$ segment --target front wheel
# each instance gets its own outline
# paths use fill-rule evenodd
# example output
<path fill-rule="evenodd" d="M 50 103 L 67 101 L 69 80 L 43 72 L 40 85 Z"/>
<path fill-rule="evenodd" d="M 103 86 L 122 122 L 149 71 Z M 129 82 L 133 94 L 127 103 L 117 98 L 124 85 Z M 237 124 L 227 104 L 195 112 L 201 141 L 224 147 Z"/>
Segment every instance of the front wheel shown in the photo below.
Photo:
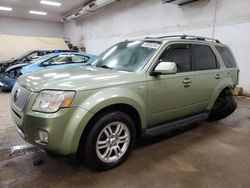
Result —
<path fill-rule="evenodd" d="M 88 166 L 97 170 L 107 170 L 115 167 L 119 165 L 126 160 L 127 157 L 133 147 L 135 143 L 135 126 L 133 120 L 126 114 L 122 112 L 117 111 L 113 112 L 106 113 L 97 118 L 94 122 L 90 131 L 87 136 L 84 153 L 86 163 Z"/>

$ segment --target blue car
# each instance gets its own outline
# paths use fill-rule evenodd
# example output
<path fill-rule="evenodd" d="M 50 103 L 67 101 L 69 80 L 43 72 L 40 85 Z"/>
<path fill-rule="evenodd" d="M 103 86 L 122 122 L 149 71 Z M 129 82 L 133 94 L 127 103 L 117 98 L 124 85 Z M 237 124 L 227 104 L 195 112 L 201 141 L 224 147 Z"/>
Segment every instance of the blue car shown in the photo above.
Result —
<path fill-rule="evenodd" d="M 21 75 L 37 71 L 62 67 L 70 67 L 87 65 L 94 61 L 97 57 L 94 55 L 84 53 L 76 52 L 61 52 L 59 53 L 55 53 L 44 56 L 36 60 L 31 64 L 26 64 L 28 63 L 14 65 L 10 67 L 5 71 L 4 75 L 0 77 L 0 87 L 2 91 L 11 91 L 18 77 Z"/>
<path fill-rule="evenodd" d="M 78 52 L 74 50 L 67 50 L 51 49 L 49 50 L 33 50 L 29 51 L 22 55 L 22 56 L 5 61 L 0 61 L 0 74 L 5 72 L 5 70 L 9 67 L 13 65 L 24 63 L 29 63 L 34 60 L 42 56 L 44 56 L 48 54 L 54 53 L 65 52 Z"/>
<path fill-rule="evenodd" d="M 56 53 L 47 55 L 40 58 L 33 63 L 29 65 L 22 68 L 21 70 L 21 74 L 25 74 L 30 73 L 36 71 L 50 69 L 62 67 L 69 67 L 85 65 L 89 64 L 95 60 L 97 56 L 93 55 L 84 53 L 74 52 L 69 52 L 67 53 Z"/>

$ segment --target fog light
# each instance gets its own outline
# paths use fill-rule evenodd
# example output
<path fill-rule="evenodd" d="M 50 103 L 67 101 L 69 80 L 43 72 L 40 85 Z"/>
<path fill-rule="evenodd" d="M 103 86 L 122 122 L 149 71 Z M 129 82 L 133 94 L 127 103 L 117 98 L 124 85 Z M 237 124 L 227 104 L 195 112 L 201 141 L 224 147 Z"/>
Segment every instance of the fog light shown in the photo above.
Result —
<path fill-rule="evenodd" d="M 48 132 L 47 131 L 39 130 L 39 140 L 43 143 L 48 143 Z"/>
<path fill-rule="evenodd" d="M 0 87 L 3 87 L 4 85 L 0 80 Z"/>

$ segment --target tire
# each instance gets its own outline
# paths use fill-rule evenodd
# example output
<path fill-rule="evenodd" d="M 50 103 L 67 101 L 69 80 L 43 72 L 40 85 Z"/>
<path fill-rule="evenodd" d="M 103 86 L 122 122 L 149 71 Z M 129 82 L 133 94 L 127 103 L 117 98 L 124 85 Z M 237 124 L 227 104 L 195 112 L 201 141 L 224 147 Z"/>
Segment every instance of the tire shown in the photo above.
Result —
<path fill-rule="evenodd" d="M 225 94 L 224 95 L 220 95 L 215 102 L 215 103 L 211 111 L 209 118 L 209 120 L 214 121 L 222 119 L 227 117 L 233 113 L 236 109 L 237 107 L 237 103 L 234 98 L 231 92 L 225 92 Z"/>
<path fill-rule="evenodd" d="M 133 148 L 135 144 L 135 138 L 136 132 L 135 125 L 133 121 L 130 116 L 125 113 L 118 111 L 112 111 L 98 116 L 92 124 L 92 129 L 88 132 L 86 140 L 84 145 L 83 154 L 85 161 L 86 165 L 92 169 L 102 171 L 114 168 L 124 162 Z"/>

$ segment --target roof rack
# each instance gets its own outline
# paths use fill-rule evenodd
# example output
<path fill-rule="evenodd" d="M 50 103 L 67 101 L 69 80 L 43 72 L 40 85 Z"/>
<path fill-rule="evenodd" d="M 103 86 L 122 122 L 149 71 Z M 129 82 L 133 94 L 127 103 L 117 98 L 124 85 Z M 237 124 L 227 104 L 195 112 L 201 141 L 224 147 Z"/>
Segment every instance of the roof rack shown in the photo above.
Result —
<path fill-rule="evenodd" d="M 193 40 L 208 41 L 213 41 L 217 43 L 219 43 L 221 42 L 217 39 L 205 37 L 198 36 L 188 35 L 171 35 L 167 36 L 153 37 L 147 37 L 144 39 L 154 39 L 152 38 L 156 39 L 171 38 L 175 38 L 186 39 Z"/>

